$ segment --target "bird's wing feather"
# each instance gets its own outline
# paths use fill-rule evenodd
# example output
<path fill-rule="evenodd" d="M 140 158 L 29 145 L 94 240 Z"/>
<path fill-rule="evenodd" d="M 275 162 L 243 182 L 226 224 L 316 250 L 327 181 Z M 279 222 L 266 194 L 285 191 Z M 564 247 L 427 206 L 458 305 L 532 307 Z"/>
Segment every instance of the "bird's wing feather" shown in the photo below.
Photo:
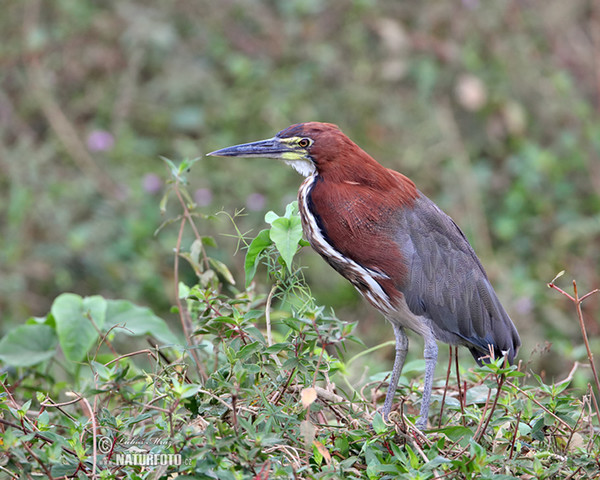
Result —
<path fill-rule="evenodd" d="M 453 221 L 423 194 L 410 209 L 398 210 L 399 231 L 397 239 L 407 265 L 406 280 L 400 288 L 412 313 L 432 319 L 435 337 L 445 342 L 463 344 L 470 348 L 476 359 L 488 351 L 488 344 L 492 345 L 497 355 L 508 350 L 511 362 L 521 342 L 517 331 L 498 299 L 481 264 L 463 233 Z"/>

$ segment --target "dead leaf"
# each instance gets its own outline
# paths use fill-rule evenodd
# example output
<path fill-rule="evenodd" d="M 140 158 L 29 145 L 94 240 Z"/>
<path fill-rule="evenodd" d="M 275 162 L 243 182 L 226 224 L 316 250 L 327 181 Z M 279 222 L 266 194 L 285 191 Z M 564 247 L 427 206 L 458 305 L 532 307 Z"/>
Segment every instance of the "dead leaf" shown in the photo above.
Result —
<path fill-rule="evenodd" d="M 313 445 L 316 447 L 319 452 L 323 457 L 328 465 L 332 464 L 331 463 L 331 457 L 329 452 L 325 446 L 320 442 L 315 440 L 314 442 L 313 440 Z"/>
<path fill-rule="evenodd" d="M 301 422 L 300 428 L 300 432 L 304 440 L 305 447 L 307 447 L 314 441 L 316 434 L 316 428 L 309 420 L 305 420 Z"/>
<path fill-rule="evenodd" d="M 306 388 L 301 391 L 301 400 L 304 408 L 308 408 L 316 399 L 317 397 L 317 393 L 315 388 L 311 387 L 307 388 Z"/>

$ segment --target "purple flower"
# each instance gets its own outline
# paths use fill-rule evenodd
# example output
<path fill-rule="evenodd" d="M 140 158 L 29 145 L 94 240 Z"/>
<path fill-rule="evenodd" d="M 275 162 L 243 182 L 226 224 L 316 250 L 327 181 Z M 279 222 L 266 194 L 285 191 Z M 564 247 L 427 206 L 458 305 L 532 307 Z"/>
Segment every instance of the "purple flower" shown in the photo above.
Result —
<path fill-rule="evenodd" d="M 479 7 L 479 0 L 462 0 L 462 5 L 468 9 L 473 10 Z"/>
<path fill-rule="evenodd" d="M 92 152 L 98 152 L 111 150 L 113 148 L 115 141 L 114 136 L 110 132 L 103 130 L 93 130 L 88 136 L 87 141 L 87 145 L 88 149 Z"/>
<path fill-rule="evenodd" d="M 211 190 L 206 188 L 200 188 L 195 191 L 194 196 L 194 200 L 197 205 L 202 207 L 210 205 L 212 203 L 213 195 Z"/>
<path fill-rule="evenodd" d="M 259 193 L 252 193 L 247 197 L 246 201 L 246 205 L 249 210 L 254 211 L 259 211 L 263 209 L 265 205 L 266 201 L 265 196 Z"/>
<path fill-rule="evenodd" d="M 162 189 L 163 185 L 163 181 L 158 175 L 151 173 L 144 175 L 142 183 L 144 191 L 151 194 L 155 194 L 159 193 Z"/>

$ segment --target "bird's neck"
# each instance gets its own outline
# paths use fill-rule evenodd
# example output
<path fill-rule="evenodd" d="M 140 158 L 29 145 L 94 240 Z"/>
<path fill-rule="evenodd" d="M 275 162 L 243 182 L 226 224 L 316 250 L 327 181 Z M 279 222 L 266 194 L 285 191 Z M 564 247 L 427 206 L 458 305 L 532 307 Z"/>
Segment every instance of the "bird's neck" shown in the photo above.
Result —
<path fill-rule="evenodd" d="M 318 170 L 317 175 L 328 190 L 343 189 L 350 195 L 369 190 L 384 203 L 392 202 L 399 206 L 411 204 L 420 195 L 414 183 L 404 175 L 384 167 L 363 151 L 361 150 L 354 154 L 352 158 L 326 165 Z"/>

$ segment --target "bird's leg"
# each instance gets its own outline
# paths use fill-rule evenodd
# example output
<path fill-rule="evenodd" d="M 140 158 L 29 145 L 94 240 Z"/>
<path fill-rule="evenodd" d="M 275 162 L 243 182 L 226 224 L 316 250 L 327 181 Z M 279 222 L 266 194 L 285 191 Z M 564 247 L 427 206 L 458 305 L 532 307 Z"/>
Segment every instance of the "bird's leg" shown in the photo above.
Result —
<path fill-rule="evenodd" d="M 424 388 L 422 398 L 422 403 L 420 412 L 420 416 L 416 423 L 417 428 L 421 430 L 425 429 L 427 425 L 429 408 L 430 404 L 433 382 L 438 352 L 438 347 L 434 337 L 427 335 L 425 339 L 424 357 L 426 362 L 425 369 L 425 373 Z"/>
<path fill-rule="evenodd" d="M 392 407 L 393 402 L 399 379 L 405 360 L 408 348 L 408 338 L 405 333 L 403 327 L 393 322 L 392 323 L 396 340 L 395 351 L 395 359 L 384 404 L 382 411 L 384 420 L 387 420 Z"/>

